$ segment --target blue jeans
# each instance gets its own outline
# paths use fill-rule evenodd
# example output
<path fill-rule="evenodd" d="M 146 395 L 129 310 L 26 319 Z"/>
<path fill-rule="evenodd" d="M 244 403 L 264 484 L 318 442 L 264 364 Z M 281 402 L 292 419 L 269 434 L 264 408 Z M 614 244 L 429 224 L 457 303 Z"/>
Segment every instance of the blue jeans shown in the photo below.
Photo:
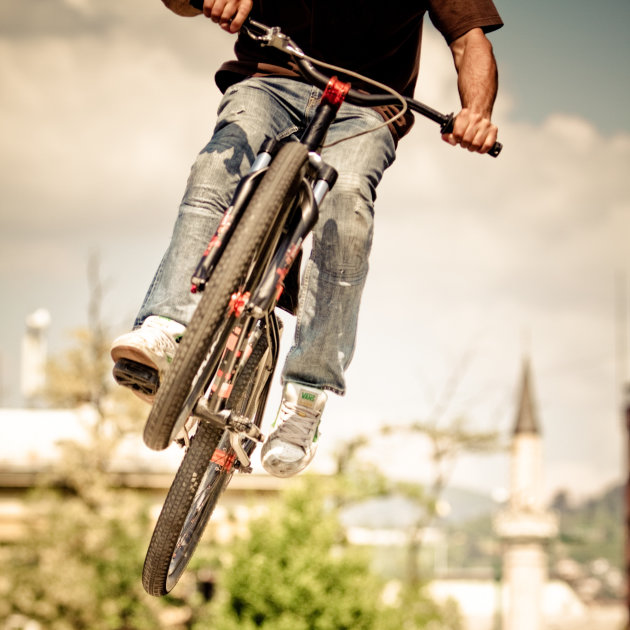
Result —
<path fill-rule="evenodd" d="M 368 259 L 372 241 L 375 191 L 384 171 L 395 160 L 395 144 L 387 127 L 323 150 L 323 159 L 339 171 L 338 181 L 321 206 L 319 220 L 313 231 L 313 245 L 302 283 L 294 344 L 288 354 L 283 372 L 283 379 L 344 394 L 345 387 L 344 373 L 353 357 L 360 301 L 368 270 Z M 200 297 L 190 292 L 190 278 L 224 211 L 228 206 L 237 183 L 248 170 L 265 137 L 297 138 L 313 116 L 322 91 L 297 80 L 281 77 L 248 78 L 228 88 L 220 104 L 216 126 L 211 140 L 199 154 L 192 168 L 169 246 L 161 262 L 136 320 L 136 327 L 150 315 L 163 315 L 186 325 L 190 320 Z M 383 119 L 374 110 L 343 104 L 327 138 L 329 142 L 381 124 Z"/>

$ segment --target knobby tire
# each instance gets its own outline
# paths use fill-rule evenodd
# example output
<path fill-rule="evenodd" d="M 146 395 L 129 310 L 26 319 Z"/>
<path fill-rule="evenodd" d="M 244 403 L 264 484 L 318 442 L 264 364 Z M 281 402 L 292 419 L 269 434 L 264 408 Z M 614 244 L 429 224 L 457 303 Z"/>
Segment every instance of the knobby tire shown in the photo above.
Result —
<path fill-rule="evenodd" d="M 196 376 L 224 321 L 232 293 L 237 291 L 258 251 L 287 199 L 292 195 L 299 181 L 308 156 L 307 149 L 299 143 L 292 142 L 284 145 L 261 180 L 208 282 L 198 306 L 183 336 L 172 363 L 159 389 L 145 426 L 143 437 L 146 445 L 155 450 L 164 450 L 173 438 L 173 431 Z"/>
<path fill-rule="evenodd" d="M 233 467 L 226 468 L 210 461 L 225 432 L 207 422 L 201 421 L 191 441 L 166 498 L 151 539 L 147 552 L 143 569 L 142 582 L 147 593 L 154 596 L 164 596 L 176 585 L 188 564 L 198 544 L 219 499 L 232 477 L 234 471 Z M 247 406 L 251 392 L 251 384 L 258 372 L 261 362 L 265 359 L 268 346 L 266 335 L 262 335 L 235 383 L 226 407 L 242 413 Z M 177 564 L 172 565 L 176 551 L 180 553 Z M 184 532 L 187 522 L 193 522 L 190 531 Z M 230 457 L 234 451 L 226 449 L 226 457 Z M 193 513 L 196 507 L 198 514 Z"/>

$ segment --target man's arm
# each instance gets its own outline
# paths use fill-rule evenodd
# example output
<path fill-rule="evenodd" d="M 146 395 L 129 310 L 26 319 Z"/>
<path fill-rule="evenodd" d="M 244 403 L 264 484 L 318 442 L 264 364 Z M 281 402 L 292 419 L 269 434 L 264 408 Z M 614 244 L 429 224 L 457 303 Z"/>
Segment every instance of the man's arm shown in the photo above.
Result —
<path fill-rule="evenodd" d="M 469 31 L 454 41 L 450 45 L 458 75 L 458 86 L 462 108 L 455 120 L 453 132 L 442 136 L 444 140 L 453 145 L 459 144 L 470 151 L 485 153 L 492 147 L 497 138 L 497 127 L 490 121 L 498 85 L 497 67 L 490 42 L 479 27 Z"/>

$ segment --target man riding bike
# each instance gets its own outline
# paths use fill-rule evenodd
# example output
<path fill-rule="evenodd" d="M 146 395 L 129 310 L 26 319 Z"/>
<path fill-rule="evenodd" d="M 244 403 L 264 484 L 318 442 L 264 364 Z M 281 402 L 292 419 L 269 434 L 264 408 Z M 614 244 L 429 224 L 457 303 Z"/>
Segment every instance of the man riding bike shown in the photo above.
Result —
<path fill-rule="evenodd" d="M 353 355 L 360 301 L 368 270 L 376 189 L 386 168 L 394 162 L 397 143 L 411 128 L 414 118 L 409 112 L 388 126 L 381 125 L 396 113 L 396 107 L 362 108 L 344 102 L 329 132 L 321 157 L 339 172 L 338 180 L 321 207 L 300 292 L 295 339 L 282 371 L 283 397 L 274 426 L 262 449 L 262 466 L 273 475 L 286 477 L 305 469 L 315 454 L 319 426 L 328 391 L 345 394 L 345 374 Z M 223 94 L 213 135 L 194 162 L 170 242 L 136 319 L 134 330 L 116 339 L 111 350 L 116 379 L 150 401 L 200 298 L 189 290 L 191 275 L 218 225 L 239 180 L 247 172 L 265 138 L 288 139 L 299 137 L 317 107 L 320 91 L 302 81 L 296 71 L 279 52 L 266 50 L 242 34 L 235 43 L 236 59 L 223 64 L 214 77 Z M 452 132 L 442 136 L 447 143 L 485 154 L 497 140 L 497 128 L 490 120 L 497 89 L 497 68 L 487 33 L 503 25 L 492 0 L 396 0 L 386 3 L 369 0 L 334 3 L 323 0 L 204 0 L 202 12 L 183 0 L 162 0 L 169 9 L 182 16 L 204 15 L 230 33 L 237 33 L 248 16 L 263 23 L 278 26 L 308 54 L 389 85 L 403 95 L 412 96 L 418 76 L 423 16 L 427 13 L 452 50 L 462 108 L 456 118 Z M 353 88 L 368 88 L 353 80 Z M 355 136 L 337 145 L 334 141 Z"/>

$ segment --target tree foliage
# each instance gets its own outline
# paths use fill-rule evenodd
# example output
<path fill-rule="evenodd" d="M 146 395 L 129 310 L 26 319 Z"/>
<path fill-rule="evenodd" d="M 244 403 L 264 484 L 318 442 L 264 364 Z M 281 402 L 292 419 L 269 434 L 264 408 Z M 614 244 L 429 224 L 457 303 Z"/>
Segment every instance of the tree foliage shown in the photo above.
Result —
<path fill-rule="evenodd" d="M 118 493 L 97 506 L 88 504 L 81 496 L 66 496 L 61 500 L 57 492 L 45 491 L 38 493 L 31 502 L 32 514 L 24 539 L 13 547 L 4 550 L 3 577 L 0 593 L 0 621 L 18 617 L 38 622 L 40 628 L 50 630 L 148 630 L 159 627 L 159 604 L 144 594 L 139 580 L 144 552 L 141 541 L 146 539 L 147 517 L 136 497 L 127 493 Z"/>
<path fill-rule="evenodd" d="M 600 558 L 608 560 L 612 566 L 623 569 L 623 559 L 624 529 L 620 525 L 623 521 L 624 502 L 623 498 L 624 486 L 615 485 L 597 496 L 572 504 L 567 500 L 562 501 L 560 492 L 554 499 L 552 507 L 559 517 L 560 525 L 560 534 L 559 543 L 571 557 L 581 563 L 591 563 Z"/>
<path fill-rule="evenodd" d="M 215 630 L 388 630 L 395 627 L 413 629 L 430 627 L 436 630 L 457 629 L 458 625 L 456 614 L 442 610 L 419 589 L 412 592 L 403 589 L 395 606 L 387 606 L 382 599 L 383 584 L 371 573 L 367 557 L 357 549 L 347 546 L 331 502 L 326 502 L 322 491 L 314 480 L 306 478 L 304 484 L 293 487 L 276 510 L 252 522 L 249 537 L 234 544 L 230 565 L 222 572 L 222 592 L 213 611 L 212 626 Z"/>
<path fill-rule="evenodd" d="M 0 582 L 0 626 L 17 628 L 25 627 L 52 630 L 139 630 L 159 628 L 160 603 L 143 593 L 140 578 L 149 531 L 148 504 L 134 492 L 115 487 L 111 473 L 113 457 L 123 438 L 139 427 L 146 409 L 131 396 L 120 396 L 111 379 L 109 353 L 109 336 L 100 319 L 101 285 L 96 272 L 92 270 L 93 283 L 90 304 L 90 327 L 75 332 L 73 345 L 49 363 L 46 398 L 51 406 L 76 409 L 88 436 L 83 440 L 69 440 L 59 445 L 59 456 L 54 465 L 41 474 L 25 505 L 28 516 L 23 535 L 16 542 L 1 549 L 3 570 Z"/>

